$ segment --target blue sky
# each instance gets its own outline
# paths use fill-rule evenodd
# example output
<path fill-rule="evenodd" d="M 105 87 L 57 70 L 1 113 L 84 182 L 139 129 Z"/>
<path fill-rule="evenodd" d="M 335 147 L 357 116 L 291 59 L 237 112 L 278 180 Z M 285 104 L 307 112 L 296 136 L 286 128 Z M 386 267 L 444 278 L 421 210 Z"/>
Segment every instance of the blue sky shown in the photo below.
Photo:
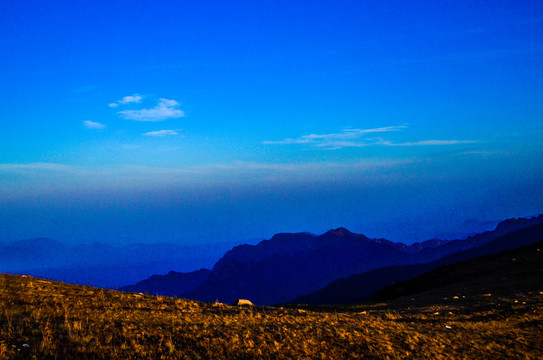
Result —
<path fill-rule="evenodd" d="M 172 241 L 186 243 L 263 238 L 285 231 L 322 232 L 340 225 L 364 234 L 408 242 L 437 236 L 454 237 L 481 230 L 491 222 L 513 216 L 530 216 L 542 212 L 543 186 L 543 5 L 539 1 L 453 2 L 414 1 L 406 3 L 370 1 L 204 1 L 122 2 L 29 1 L 4 3 L 0 23 L 0 229 L 0 240 L 47 236 L 69 241 Z"/>

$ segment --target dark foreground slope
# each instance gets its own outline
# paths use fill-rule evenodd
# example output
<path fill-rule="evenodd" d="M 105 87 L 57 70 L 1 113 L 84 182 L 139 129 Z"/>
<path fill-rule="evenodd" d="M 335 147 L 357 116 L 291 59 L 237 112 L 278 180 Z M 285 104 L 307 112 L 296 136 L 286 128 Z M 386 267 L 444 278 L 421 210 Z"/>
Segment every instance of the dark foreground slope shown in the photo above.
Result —
<path fill-rule="evenodd" d="M 265 307 L 242 308 L 218 304 L 214 305 L 172 298 L 148 296 L 59 283 L 28 277 L 0 275 L 0 359 L 324 359 L 410 359 L 414 358 L 449 359 L 497 359 L 542 358 L 543 303 L 541 294 L 526 294 L 519 303 L 514 296 L 499 298 L 499 305 L 493 297 L 481 297 L 479 303 L 468 309 L 456 308 L 454 304 L 396 308 L 394 304 L 365 306 L 361 305 L 349 312 L 315 312 L 306 310 Z"/>
<path fill-rule="evenodd" d="M 453 297 L 463 298 L 477 296 L 494 296 L 499 297 L 514 294 L 520 295 L 532 292 L 543 294 L 543 235 L 542 240 L 534 244 L 514 250 L 508 250 L 495 254 L 479 257 L 474 259 L 440 267 L 415 278 L 388 286 L 374 295 L 371 300 L 380 301 L 388 301 L 403 297 L 412 297 L 416 295 L 416 299 L 434 302 L 445 297 Z"/>
<path fill-rule="evenodd" d="M 519 230 L 511 232 L 492 241 L 482 246 L 452 254 L 435 261 L 423 264 L 385 267 L 358 274 L 342 279 L 336 280 L 323 288 L 307 295 L 301 296 L 293 300 L 292 303 L 307 304 L 333 304 L 356 303 L 366 301 L 378 291 L 391 284 L 410 279 L 442 266 L 478 257 L 524 246 L 543 240 L 543 224 L 538 224 Z"/>

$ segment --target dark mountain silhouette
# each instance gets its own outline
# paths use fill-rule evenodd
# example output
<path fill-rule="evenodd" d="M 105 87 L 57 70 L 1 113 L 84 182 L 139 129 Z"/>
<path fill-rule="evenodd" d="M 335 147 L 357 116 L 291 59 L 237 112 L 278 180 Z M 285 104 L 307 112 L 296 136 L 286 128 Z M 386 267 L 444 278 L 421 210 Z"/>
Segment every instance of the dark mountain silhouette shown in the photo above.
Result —
<path fill-rule="evenodd" d="M 230 250 L 215 264 L 207 280 L 193 290 L 175 295 L 208 302 L 217 301 L 230 303 L 239 298 L 246 298 L 260 305 L 267 305 L 288 302 L 304 294 L 311 293 L 339 279 L 392 265 L 407 265 L 427 263 L 456 252 L 486 244 L 510 231 L 543 221 L 543 216 L 530 219 L 512 219 L 504 221 L 493 230 L 463 240 L 445 241 L 436 239 L 410 245 L 392 242 L 385 239 L 371 239 L 363 235 L 353 233 L 344 228 L 331 230 L 319 236 L 308 233 L 280 233 L 255 245 L 239 245 Z M 389 283 L 378 279 L 368 297 Z M 179 280 L 172 277 L 170 285 L 171 289 L 180 287 Z M 161 288 L 168 289 L 167 278 L 162 278 Z M 173 294 L 170 290 L 161 294 Z M 153 285 L 154 290 L 160 288 Z"/>
<path fill-rule="evenodd" d="M 473 259 L 443 266 L 412 279 L 391 285 L 381 290 L 371 298 L 376 301 L 388 301 L 397 299 L 401 297 L 409 297 L 409 301 L 416 300 L 418 304 L 423 303 L 431 303 L 444 298 L 450 299 L 456 296 L 469 298 L 476 295 L 491 296 L 508 296 L 516 294 L 520 298 L 524 294 L 531 292 L 541 292 L 543 281 L 543 229 L 540 224 L 537 228 L 533 227 L 511 234 L 510 239 L 520 236 L 532 240 L 539 239 L 541 240 L 531 245 L 512 250 L 506 250 L 495 254 L 478 257 Z"/>
<path fill-rule="evenodd" d="M 244 245 L 235 247 L 216 263 L 207 281 L 196 289 L 183 295 L 189 298 L 204 301 L 218 301 L 230 303 L 239 298 L 249 299 L 257 304 L 273 304 L 285 301 L 305 292 L 319 288 L 333 280 L 354 273 L 390 264 L 409 263 L 416 261 L 415 256 L 405 251 L 398 245 L 383 239 L 370 239 L 362 235 L 354 234 L 343 228 L 338 228 L 317 237 L 306 233 L 290 234 L 279 234 L 254 246 Z"/>
<path fill-rule="evenodd" d="M 339 228 L 318 236 L 308 233 L 281 233 L 256 245 L 240 245 L 227 252 L 214 266 L 208 278 L 202 285 L 191 291 L 184 293 L 175 291 L 183 286 L 180 281 L 198 283 L 199 279 L 190 279 L 190 273 L 183 279 L 172 276 L 160 277 L 147 279 L 139 286 L 124 287 L 123 290 L 143 292 L 153 288 L 153 292 L 165 295 L 174 295 L 207 301 L 217 300 L 230 303 L 238 298 L 249 298 L 258 304 L 272 304 L 295 296 L 306 290 L 320 287 L 339 277 L 370 268 L 378 267 L 384 264 L 409 263 L 417 261 L 416 254 L 428 246 L 435 246 L 435 241 L 428 242 L 411 246 L 382 239 L 370 239 L 363 235 L 353 233 L 344 228 Z"/>
<path fill-rule="evenodd" d="M 391 284 L 407 280 L 443 266 L 486 255 L 531 244 L 543 239 L 543 217 L 539 216 L 528 221 L 524 218 L 517 222 L 510 220 L 499 224 L 494 232 L 486 232 L 477 236 L 470 237 L 469 242 L 476 243 L 479 238 L 484 245 L 448 255 L 438 260 L 423 264 L 385 267 L 354 275 L 347 278 L 336 280 L 325 287 L 310 294 L 293 299 L 292 303 L 316 304 L 332 304 L 359 303 L 367 300 L 380 290 Z M 497 235 L 507 231 L 512 231 L 505 235 Z M 493 237 L 499 236 L 491 241 L 487 241 Z M 516 231 L 516 225 L 522 228 Z M 527 226 L 534 223 L 537 225 Z"/>
<path fill-rule="evenodd" d="M 138 284 L 125 286 L 118 289 L 122 291 L 137 292 L 152 294 L 157 294 L 169 296 L 174 296 L 180 294 L 186 293 L 195 289 L 207 280 L 211 271 L 207 269 L 201 269 L 196 271 L 187 273 L 183 273 L 172 271 L 165 275 L 154 275 L 147 279 L 136 283 Z"/>
<path fill-rule="evenodd" d="M 429 240 L 428 240 L 421 242 L 417 242 L 410 245 L 405 245 L 404 249 L 408 252 L 413 253 L 418 253 L 424 250 L 425 249 L 433 249 L 444 245 L 450 242 L 449 240 L 433 239 Z M 398 243 L 400 246 L 405 244 L 399 243 Z"/>

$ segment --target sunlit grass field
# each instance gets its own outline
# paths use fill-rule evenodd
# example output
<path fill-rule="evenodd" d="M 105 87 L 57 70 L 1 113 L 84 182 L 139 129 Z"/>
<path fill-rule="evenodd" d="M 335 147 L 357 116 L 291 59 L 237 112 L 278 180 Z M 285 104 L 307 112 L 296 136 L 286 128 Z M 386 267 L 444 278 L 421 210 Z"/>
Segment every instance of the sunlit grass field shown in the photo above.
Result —
<path fill-rule="evenodd" d="M 436 359 L 543 359 L 543 294 L 536 292 L 500 297 L 489 294 L 463 296 L 454 294 L 434 304 L 420 303 L 414 298 L 402 303 L 312 308 L 290 307 L 242 307 L 202 303 L 174 298 L 127 293 L 49 281 L 35 278 L 2 274 L 0 278 L 0 359 L 7 359 L 265 359 L 403 359 L 423 358 Z"/>

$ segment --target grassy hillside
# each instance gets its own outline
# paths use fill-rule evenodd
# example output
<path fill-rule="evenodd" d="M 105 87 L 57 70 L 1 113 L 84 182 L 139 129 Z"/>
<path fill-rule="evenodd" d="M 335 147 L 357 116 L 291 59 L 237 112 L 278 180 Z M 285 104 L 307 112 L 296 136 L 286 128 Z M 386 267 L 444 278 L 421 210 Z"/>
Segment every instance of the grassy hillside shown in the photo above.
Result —
<path fill-rule="evenodd" d="M 350 308 L 329 308 L 312 311 L 305 309 L 264 307 L 242 308 L 218 304 L 207 304 L 165 297 L 155 297 L 60 283 L 22 276 L 0 275 L 0 359 L 45 359 L 241 359 L 262 358 L 266 359 L 417 358 L 447 359 L 454 358 L 486 359 L 509 358 L 543 358 L 543 295 L 538 292 L 507 296 L 479 296 L 467 307 L 450 299 L 438 305 L 416 306 L 396 306 L 392 304 L 363 305 Z"/>

